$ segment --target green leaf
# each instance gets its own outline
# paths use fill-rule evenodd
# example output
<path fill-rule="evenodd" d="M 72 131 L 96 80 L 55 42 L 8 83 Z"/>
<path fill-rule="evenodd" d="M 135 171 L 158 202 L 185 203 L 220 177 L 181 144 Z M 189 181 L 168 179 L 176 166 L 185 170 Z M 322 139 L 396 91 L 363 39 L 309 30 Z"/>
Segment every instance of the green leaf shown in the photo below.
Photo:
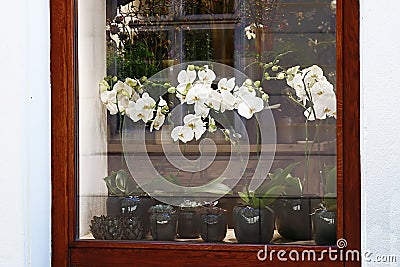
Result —
<path fill-rule="evenodd" d="M 337 191 L 337 167 L 333 167 L 328 173 L 328 174 L 326 177 L 325 192 L 328 193 L 336 193 Z"/>
<path fill-rule="evenodd" d="M 249 198 L 247 194 L 242 192 L 238 192 L 239 197 L 241 198 L 244 203 L 244 204 L 249 205 Z"/>
<path fill-rule="evenodd" d="M 269 189 L 263 196 L 264 206 L 268 206 L 272 204 L 276 199 L 277 197 L 281 196 L 284 191 L 286 187 L 282 185 L 278 185 Z"/>
<path fill-rule="evenodd" d="M 286 177 L 285 181 L 286 187 L 285 191 L 286 195 L 291 196 L 298 196 L 302 195 L 302 187 L 301 180 L 297 177 L 293 177 L 290 175 Z"/>
<path fill-rule="evenodd" d="M 115 179 L 116 187 L 123 192 L 125 192 L 127 188 L 128 180 L 128 175 L 125 171 L 121 170 L 117 172 Z"/>
<path fill-rule="evenodd" d="M 336 193 L 328 193 L 324 195 L 324 202 L 326 209 L 332 211 L 337 209 L 337 198 Z"/>
<path fill-rule="evenodd" d="M 265 182 L 259 187 L 255 190 L 256 195 L 262 195 L 270 189 L 276 186 L 281 185 L 285 185 L 286 183 L 285 179 L 291 172 L 299 163 L 298 161 L 287 166 L 286 168 L 282 169 L 280 168 L 276 169 L 274 173 L 270 174 L 271 179 Z"/>
<path fill-rule="evenodd" d="M 223 194 L 223 195 L 231 193 L 231 188 L 228 186 L 222 183 L 225 179 L 225 177 L 220 177 L 204 185 L 196 187 L 192 189 L 189 189 L 187 193 L 191 194 L 192 193 L 204 193 L 219 194 Z"/>

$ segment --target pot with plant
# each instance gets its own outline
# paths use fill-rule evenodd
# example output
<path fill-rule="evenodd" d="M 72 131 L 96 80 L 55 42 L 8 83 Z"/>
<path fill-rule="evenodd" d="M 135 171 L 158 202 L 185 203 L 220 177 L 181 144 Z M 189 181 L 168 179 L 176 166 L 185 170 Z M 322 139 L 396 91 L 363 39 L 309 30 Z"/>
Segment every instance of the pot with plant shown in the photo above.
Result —
<path fill-rule="evenodd" d="M 144 239 L 150 230 L 149 222 L 148 209 L 156 203 L 153 199 L 144 195 L 143 191 L 138 188 L 130 175 L 125 170 L 120 170 L 118 171 L 114 171 L 108 176 L 104 178 L 109 194 L 109 196 L 106 201 L 107 214 L 109 218 L 126 217 L 136 217 L 141 222 L 143 230 L 141 235 Z"/>
<path fill-rule="evenodd" d="M 316 209 L 313 215 L 313 226 L 314 238 L 315 242 L 319 245 L 332 245 L 336 244 L 337 220 L 337 193 L 336 186 L 337 168 L 335 167 L 327 168 L 326 166 L 325 170 L 327 174 L 325 182 L 325 192 L 324 197 L 319 209 Z"/>
<path fill-rule="evenodd" d="M 204 241 L 209 242 L 222 242 L 226 235 L 227 231 L 227 219 L 226 210 L 216 206 L 218 202 L 216 201 L 203 206 L 200 211 L 201 217 L 201 237 Z"/>
<path fill-rule="evenodd" d="M 290 87 L 285 91 L 288 98 L 299 107 L 305 118 L 304 127 L 304 136 L 305 140 L 300 140 L 304 145 L 304 175 L 300 183 L 303 185 L 322 181 L 322 165 L 320 161 L 321 141 L 326 141 L 321 136 L 319 129 L 324 120 L 327 125 L 336 118 L 336 95 L 334 90 L 334 86 L 324 74 L 323 70 L 319 66 L 315 65 L 305 68 L 298 66 L 287 68 L 278 65 L 282 56 L 289 52 L 278 55 L 272 62 L 262 64 L 264 71 L 264 78 L 267 80 L 286 80 L 286 84 Z M 316 195 L 305 195 L 301 187 L 294 191 L 279 200 L 276 207 L 277 219 L 276 225 L 279 233 L 285 238 L 295 240 L 310 240 L 312 237 L 312 225 L 310 215 L 318 204 L 320 200 Z M 315 131 L 313 139 L 311 141 L 310 123 L 315 124 Z M 312 172 L 310 167 L 313 162 L 317 167 L 317 172 Z M 317 161 L 312 162 L 313 158 Z"/>
<path fill-rule="evenodd" d="M 304 195 L 300 178 L 291 176 L 290 172 L 300 163 L 293 163 L 286 168 L 285 171 L 281 169 L 277 169 L 276 172 L 279 172 L 282 176 L 286 175 L 285 184 L 286 187 L 282 195 L 277 200 L 275 204 L 274 209 L 276 216 L 276 228 L 279 234 L 284 238 L 294 240 L 308 240 L 312 239 L 312 228 L 311 215 L 313 211 L 318 205 L 320 198 L 316 195 Z"/>
<path fill-rule="evenodd" d="M 200 227 L 201 217 L 200 219 L 199 209 L 201 205 L 200 203 L 186 199 L 179 205 L 178 226 L 177 231 L 179 238 L 190 239 L 197 238 L 199 237 L 201 228 Z"/>
<path fill-rule="evenodd" d="M 176 209 L 170 205 L 162 204 L 158 204 L 153 206 L 149 208 L 150 218 L 150 226 L 151 234 L 154 240 L 158 240 L 169 241 L 174 240 L 177 234 L 177 219 L 178 217 Z"/>
<path fill-rule="evenodd" d="M 143 227 L 141 222 L 135 217 L 112 217 L 101 215 L 103 216 L 95 216 L 91 222 L 90 229 L 94 238 L 104 240 L 135 240 L 142 239 Z"/>
<path fill-rule="evenodd" d="M 275 215 L 272 206 L 277 198 L 283 194 L 287 188 L 287 185 L 291 184 L 297 180 L 291 181 L 290 171 L 294 168 L 295 164 L 291 164 L 284 169 L 277 169 L 274 173 L 270 173 L 268 179 L 264 182 L 254 191 L 250 191 L 246 185 L 246 191 L 238 193 L 245 205 L 235 207 L 233 212 L 234 220 L 234 229 L 236 238 L 239 243 L 268 243 L 272 240 L 274 231 Z"/>

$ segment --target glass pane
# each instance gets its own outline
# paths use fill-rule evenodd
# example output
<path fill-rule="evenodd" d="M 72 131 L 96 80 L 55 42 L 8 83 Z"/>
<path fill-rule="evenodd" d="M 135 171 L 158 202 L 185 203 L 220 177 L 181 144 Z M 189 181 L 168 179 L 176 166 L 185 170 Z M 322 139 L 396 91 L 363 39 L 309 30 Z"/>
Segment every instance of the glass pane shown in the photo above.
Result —
<path fill-rule="evenodd" d="M 330 244 L 336 241 L 336 1 L 326 0 L 243 0 L 239 1 L 223 0 L 87 0 L 78 2 L 78 63 L 79 67 L 78 106 L 79 149 L 78 162 L 79 239 L 173 240 L 193 242 Z"/>

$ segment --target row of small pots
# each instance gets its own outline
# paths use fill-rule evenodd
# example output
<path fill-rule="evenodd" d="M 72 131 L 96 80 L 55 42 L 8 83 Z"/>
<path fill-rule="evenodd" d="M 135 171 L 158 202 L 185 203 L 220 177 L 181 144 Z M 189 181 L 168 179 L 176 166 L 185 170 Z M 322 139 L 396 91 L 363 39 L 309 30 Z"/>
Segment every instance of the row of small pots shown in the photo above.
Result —
<path fill-rule="evenodd" d="M 273 208 L 256 209 L 246 206 L 237 206 L 233 208 L 234 229 L 236 238 L 239 243 L 269 243 L 273 236 L 275 228 L 283 238 L 291 240 L 309 240 L 314 238 L 315 242 L 320 245 L 327 245 L 334 244 L 336 240 L 336 213 L 324 210 L 315 211 L 320 199 L 313 197 L 291 198 L 278 199 Z M 184 239 L 191 239 L 200 237 L 207 242 L 220 242 L 225 238 L 227 227 L 227 217 L 226 213 L 214 214 L 201 214 L 193 210 L 175 210 L 171 212 L 164 212 L 161 208 L 152 208 L 157 206 L 154 200 L 150 198 L 122 198 L 110 197 L 107 201 L 107 211 L 110 218 L 121 216 L 136 216 L 142 223 L 142 230 L 141 239 L 147 236 L 149 230 L 154 240 L 172 240 L 178 237 Z M 149 216 L 148 210 L 152 211 Z"/>

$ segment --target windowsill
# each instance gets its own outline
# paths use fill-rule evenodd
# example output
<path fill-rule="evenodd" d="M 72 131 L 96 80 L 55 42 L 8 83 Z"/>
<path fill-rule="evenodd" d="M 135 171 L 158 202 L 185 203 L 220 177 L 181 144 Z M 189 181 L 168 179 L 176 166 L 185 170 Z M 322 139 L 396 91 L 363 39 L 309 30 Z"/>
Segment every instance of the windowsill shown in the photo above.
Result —
<path fill-rule="evenodd" d="M 282 245 L 298 245 L 311 246 L 315 246 L 316 244 L 314 240 L 306 240 L 296 241 L 285 239 L 279 235 L 279 233 L 275 230 L 273 238 L 270 243 L 271 244 Z M 237 241 L 235 237 L 234 230 L 235 229 L 228 229 L 227 234 L 223 242 L 217 244 L 224 244 L 222 243 L 231 244 L 237 244 Z M 205 243 L 201 238 L 193 239 L 182 239 L 176 238 L 174 241 L 178 243 L 186 242 L 189 243 Z M 94 240 L 94 238 L 91 233 L 88 234 L 80 237 L 80 240 Z M 145 238 L 140 241 L 149 241 L 150 244 L 153 240 L 150 234 Z M 134 240 L 124 240 L 126 241 L 130 241 L 135 242 Z"/>

